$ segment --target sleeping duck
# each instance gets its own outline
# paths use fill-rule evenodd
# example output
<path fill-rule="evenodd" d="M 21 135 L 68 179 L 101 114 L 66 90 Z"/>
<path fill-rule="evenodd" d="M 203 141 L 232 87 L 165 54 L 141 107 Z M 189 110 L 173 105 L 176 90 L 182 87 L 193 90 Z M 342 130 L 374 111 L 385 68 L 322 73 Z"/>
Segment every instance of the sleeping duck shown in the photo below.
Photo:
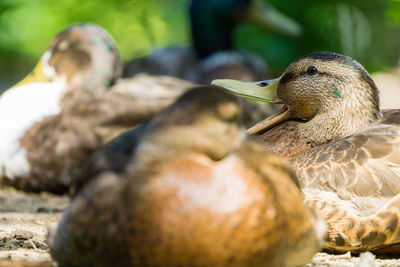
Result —
<path fill-rule="evenodd" d="M 299 36 L 302 32 L 301 28 L 296 22 L 277 11 L 263 0 L 229 0 L 225 1 L 213 0 L 191 0 L 189 14 L 191 25 L 191 32 L 193 47 L 183 46 L 172 46 L 157 50 L 149 56 L 133 60 L 126 64 L 124 70 L 124 76 L 129 77 L 141 72 L 174 76 L 197 83 L 206 84 L 217 78 L 238 78 L 243 80 L 252 81 L 265 77 L 266 68 L 264 62 L 250 53 L 235 51 L 233 41 L 235 27 L 241 23 L 248 22 L 279 33 L 291 36 Z"/>
<path fill-rule="evenodd" d="M 98 174 L 74 199 L 64 213 L 58 228 L 49 241 L 52 256 L 60 266 L 298 266 L 307 263 L 318 250 L 324 235 L 324 224 L 303 204 L 294 173 L 285 161 L 269 151 L 261 142 L 245 134 L 240 125 L 241 110 L 237 99 L 216 88 L 200 87 L 187 92 L 174 104 L 152 120 L 141 136 L 136 148 L 119 172 L 104 171 Z"/>
<path fill-rule="evenodd" d="M 366 70 L 355 60 L 346 56 L 329 52 L 316 52 L 300 58 L 291 64 L 279 79 L 252 83 L 229 80 L 215 80 L 212 84 L 226 89 L 232 93 L 265 101 L 283 104 L 282 110 L 249 129 L 248 132 L 257 135 L 274 151 L 289 160 L 296 170 L 300 185 L 304 194 L 305 201 L 321 214 L 328 224 L 328 236 L 324 247 L 329 250 L 358 252 L 380 250 L 400 243 L 400 110 L 380 110 L 378 89 Z M 274 94 L 276 89 L 276 98 L 271 98 Z"/>
<path fill-rule="evenodd" d="M 109 35 L 100 27 L 92 24 L 78 24 L 70 27 L 56 36 L 31 74 L 24 80 L 8 90 L 0 96 L 0 122 L 2 126 L 0 133 L 0 181 L 4 184 L 9 184 L 27 191 L 50 191 L 56 193 L 62 193 L 67 191 L 71 178 L 87 158 L 104 144 L 117 135 L 149 119 L 169 105 L 179 96 L 190 87 L 190 83 L 170 77 L 150 77 L 143 75 L 133 78 L 116 81 L 120 77 L 122 68 L 115 43 Z"/>

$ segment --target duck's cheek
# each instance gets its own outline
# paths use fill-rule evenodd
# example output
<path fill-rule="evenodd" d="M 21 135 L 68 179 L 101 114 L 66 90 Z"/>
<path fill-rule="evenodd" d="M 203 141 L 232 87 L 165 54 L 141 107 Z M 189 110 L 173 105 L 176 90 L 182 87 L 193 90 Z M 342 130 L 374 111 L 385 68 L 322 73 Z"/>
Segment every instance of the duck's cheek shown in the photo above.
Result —
<path fill-rule="evenodd" d="M 301 102 L 296 102 L 291 105 L 288 105 L 289 110 L 292 115 L 297 118 L 302 119 L 307 119 L 307 120 L 312 118 L 316 115 L 317 111 L 317 108 L 314 103 L 312 103 L 308 101 L 299 101 Z"/>
<path fill-rule="evenodd" d="M 289 105 L 293 105 L 297 103 L 305 98 L 302 88 L 300 87 L 296 81 L 294 81 L 287 83 L 283 84 L 279 84 L 277 91 L 277 97 L 282 100 L 285 104 Z"/>

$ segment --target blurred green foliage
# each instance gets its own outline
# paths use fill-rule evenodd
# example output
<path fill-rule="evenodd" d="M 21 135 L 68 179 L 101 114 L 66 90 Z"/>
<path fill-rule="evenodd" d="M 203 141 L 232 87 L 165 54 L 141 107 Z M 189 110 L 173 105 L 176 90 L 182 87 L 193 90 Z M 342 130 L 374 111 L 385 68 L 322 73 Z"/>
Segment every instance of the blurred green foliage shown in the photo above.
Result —
<path fill-rule="evenodd" d="M 361 63 L 371 72 L 386 69 L 397 65 L 400 53 L 400 0 L 344 0 L 319 1 L 305 0 L 301 1 L 291 0 L 282 1 L 278 0 L 270 0 L 272 4 L 287 15 L 297 20 L 305 28 L 305 33 L 302 38 L 295 40 L 269 33 L 264 33 L 258 29 L 248 26 L 241 30 L 243 35 L 256 35 L 257 39 L 250 38 L 244 39 L 238 38 L 238 43 L 250 50 L 254 50 L 263 55 L 274 70 L 288 65 L 293 59 L 314 51 L 333 51 L 348 55 L 356 59 Z"/>
<path fill-rule="evenodd" d="M 122 58 L 126 60 L 146 54 L 157 48 L 172 44 L 189 43 L 190 39 L 187 12 L 188 0 L 65 0 L 61 1 L 47 0 L 0 0 L 0 86 L 7 86 L 24 76 L 33 66 L 45 49 L 53 36 L 70 24 L 78 22 L 91 22 L 99 24 L 108 30 L 119 45 Z M 258 53 L 268 62 L 272 76 L 278 74 L 293 60 L 297 57 L 313 51 L 322 50 L 335 51 L 349 55 L 357 59 L 371 72 L 391 67 L 397 64 L 400 52 L 400 0 L 328 0 L 322 1 L 270 0 L 269 2 L 282 12 L 298 21 L 306 29 L 302 38 L 295 39 L 267 32 L 251 25 L 243 25 L 238 28 L 236 36 L 237 47 Z"/>

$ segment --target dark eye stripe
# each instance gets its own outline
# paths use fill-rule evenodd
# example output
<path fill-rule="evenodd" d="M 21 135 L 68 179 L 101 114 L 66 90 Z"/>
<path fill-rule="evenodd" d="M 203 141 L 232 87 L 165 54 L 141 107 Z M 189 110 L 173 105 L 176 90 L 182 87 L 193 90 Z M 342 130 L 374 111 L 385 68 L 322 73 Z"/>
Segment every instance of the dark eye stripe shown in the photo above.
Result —
<path fill-rule="evenodd" d="M 284 74 L 280 80 L 281 81 L 278 83 L 283 84 L 287 83 L 296 78 L 295 74 L 292 72 L 288 72 Z"/>
<path fill-rule="evenodd" d="M 318 74 L 316 75 L 329 76 L 334 76 L 330 73 L 326 72 L 319 72 L 315 74 Z M 305 71 L 301 71 L 300 74 L 300 76 L 303 76 L 309 74 Z"/>
<path fill-rule="evenodd" d="M 300 75 L 296 75 L 296 74 L 292 72 L 288 72 L 283 75 L 280 81 L 280 84 L 284 84 L 288 83 L 293 80 L 301 76 L 307 75 L 307 73 L 306 71 L 302 71 L 298 74 Z M 315 74 L 317 75 L 326 76 L 330 76 L 330 77 L 334 76 L 330 73 L 326 72 L 319 72 Z"/>

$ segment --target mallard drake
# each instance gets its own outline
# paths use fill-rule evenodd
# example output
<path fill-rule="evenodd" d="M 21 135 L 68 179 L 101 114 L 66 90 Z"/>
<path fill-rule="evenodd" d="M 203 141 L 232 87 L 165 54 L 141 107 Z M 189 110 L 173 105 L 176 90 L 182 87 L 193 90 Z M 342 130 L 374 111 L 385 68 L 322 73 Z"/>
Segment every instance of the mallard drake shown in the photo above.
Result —
<path fill-rule="evenodd" d="M 237 99 L 216 88 L 200 87 L 185 93 L 176 103 L 152 120 L 123 170 L 118 173 L 102 172 L 78 194 L 64 213 L 55 235 L 50 238 L 51 255 L 62 266 L 275 266 L 293 266 L 307 263 L 318 250 L 323 233 L 323 225 L 302 203 L 300 192 L 294 181 L 294 173 L 284 160 L 276 156 L 264 147 L 262 143 L 246 135 L 239 125 L 241 112 Z"/>
<path fill-rule="evenodd" d="M 399 221 L 400 217 L 400 110 L 379 110 L 379 90 L 363 66 L 350 57 L 330 52 L 316 52 L 300 58 L 291 64 L 279 79 L 254 83 L 244 83 L 239 81 L 225 80 L 213 81 L 214 85 L 225 88 L 233 93 L 283 104 L 283 108 L 275 115 L 249 129 L 249 132 L 260 136 L 269 147 L 282 156 L 288 159 L 296 169 L 300 185 L 305 197 L 305 201 L 315 208 L 328 223 L 328 237 L 324 247 L 329 250 L 358 252 L 375 250 L 400 243 Z M 270 98 L 272 91 L 277 90 L 276 98 Z"/>
<path fill-rule="evenodd" d="M 189 88 L 192 84 L 169 77 L 148 77 L 144 75 L 129 79 L 117 80 L 120 76 L 122 68 L 115 43 L 105 30 L 93 24 L 78 24 L 68 28 L 56 36 L 31 74 L 24 80 L 0 96 L 0 123 L 2 127 L 0 134 L 0 181 L 27 191 L 50 191 L 56 193 L 62 193 L 67 191 L 71 178 L 88 156 L 118 134 L 150 118 L 162 110 Z M 173 83 L 173 90 L 169 89 Z"/>
<path fill-rule="evenodd" d="M 302 32 L 301 28 L 296 22 L 277 11 L 263 0 L 230 0 L 226 1 L 212 0 L 191 0 L 189 14 L 191 25 L 191 32 L 193 47 L 183 46 L 172 46 L 157 50 L 151 55 L 130 61 L 125 65 L 124 76 L 129 77 L 142 72 L 153 74 L 159 74 L 177 77 L 196 83 L 207 84 L 217 78 L 238 78 L 253 81 L 265 77 L 266 67 L 263 61 L 250 53 L 235 51 L 233 43 L 234 30 L 237 25 L 244 22 L 252 23 L 267 29 L 291 36 L 299 36 Z"/>

